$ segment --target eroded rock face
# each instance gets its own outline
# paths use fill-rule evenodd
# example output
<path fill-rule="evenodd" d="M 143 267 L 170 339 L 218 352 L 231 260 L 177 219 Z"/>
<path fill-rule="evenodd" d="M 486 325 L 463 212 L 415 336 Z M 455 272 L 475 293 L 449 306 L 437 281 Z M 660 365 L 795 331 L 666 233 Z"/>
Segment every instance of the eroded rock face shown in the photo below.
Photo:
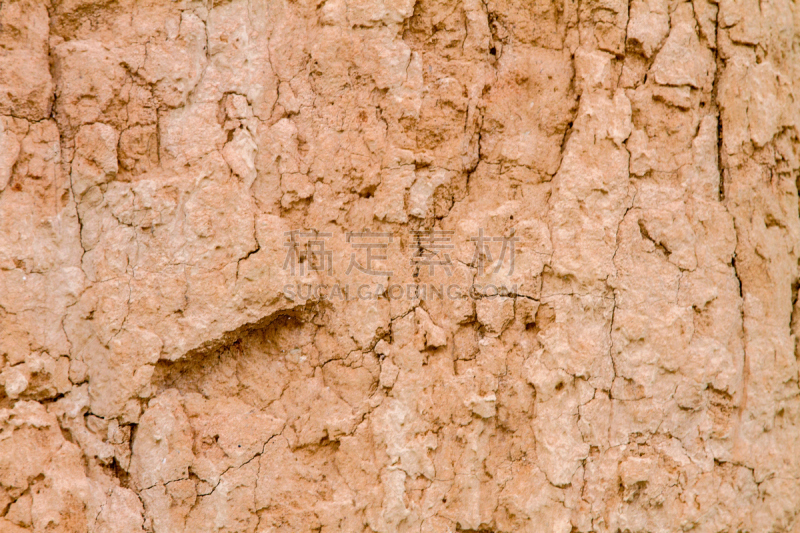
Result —
<path fill-rule="evenodd" d="M 80 532 L 381 532 L 800 531 L 799 275 L 800 75 L 798 7 L 788 0 L 744 1 L 605 0 L 601 1 L 256 0 L 206 1 L 8 0 L 0 9 L 0 530 Z"/>

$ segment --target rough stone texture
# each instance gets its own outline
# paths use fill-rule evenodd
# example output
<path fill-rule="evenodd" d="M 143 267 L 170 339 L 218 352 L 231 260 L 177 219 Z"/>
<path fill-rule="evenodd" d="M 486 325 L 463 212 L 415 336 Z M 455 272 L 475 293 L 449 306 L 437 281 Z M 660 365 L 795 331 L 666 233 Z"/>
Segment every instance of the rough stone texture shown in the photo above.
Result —
<path fill-rule="evenodd" d="M 798 262 L 800 255 L 800 7 L 790 0 L 435 0 L 2 0 L 0 15 L 0 531 L 71 532 L 606 532 L 800 532 L 800 424 Z M 393 235 L 383 267 L 392 275 L 369 276 L 344 265 L 292 274 L 286 267 L 286 231 L 309 228 L 328 234 L 327 248 L 340 256 L 352 245 L 347 234 L 365 228 Z M 459 282 L 513 284 L 517 291 L 500 297 L 335 299 L 285 291 L 298 280 L 328 287 L 358 281 L 379 295 L 390 284 Z M 453 231 L 452 272 L 414 269 L 412 230 Z M 513 272 L 475 260 L 474 233 L 519 237 Z"/>

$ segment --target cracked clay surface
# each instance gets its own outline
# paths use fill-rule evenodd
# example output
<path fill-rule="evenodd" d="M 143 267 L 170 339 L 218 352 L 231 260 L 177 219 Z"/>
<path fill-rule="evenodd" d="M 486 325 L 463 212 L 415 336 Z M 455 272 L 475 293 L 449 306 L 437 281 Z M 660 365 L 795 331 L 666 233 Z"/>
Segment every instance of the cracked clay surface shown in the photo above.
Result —
<path fill-rule="evenodd" d="M 800 5 L 785 0 L 0 0 L 0 533 L 379 532 L 800 532 L 800 302 L 800 211 Z"/>

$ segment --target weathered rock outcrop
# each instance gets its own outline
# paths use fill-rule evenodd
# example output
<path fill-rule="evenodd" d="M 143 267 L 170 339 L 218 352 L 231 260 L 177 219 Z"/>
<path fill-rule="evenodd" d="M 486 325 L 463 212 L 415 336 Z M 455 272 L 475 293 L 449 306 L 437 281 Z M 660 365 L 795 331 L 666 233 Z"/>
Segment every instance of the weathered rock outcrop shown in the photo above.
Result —
<path fill-rule="evenodd" d="M 798 299 L 800 244 L 800 8 L 790 0 L 460 0 L 4 0 L 0 13 L 0 532 L 47 532 L 447 532 L 800 531 L 800 306 Z"/>

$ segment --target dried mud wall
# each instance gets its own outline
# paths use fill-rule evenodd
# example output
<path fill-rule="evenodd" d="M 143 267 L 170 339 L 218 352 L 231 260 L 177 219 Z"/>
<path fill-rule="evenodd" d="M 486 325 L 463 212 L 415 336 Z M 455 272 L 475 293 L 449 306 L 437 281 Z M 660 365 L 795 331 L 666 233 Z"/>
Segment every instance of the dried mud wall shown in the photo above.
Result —
<path fill-rule="evenodd" d="M 0 10 L 0 519 L 2 532 L 549 532 L 800 531 L 800 391 L 797 372 L 799 216 L 800 8 L 789 0 L 462 0 L 318 0 L 1 0 Z M 436 294 L 433 288 L 452 285 L 477 292 Z M 424 295 L 403 291 L 409 286 L 432 289 Z"/>

